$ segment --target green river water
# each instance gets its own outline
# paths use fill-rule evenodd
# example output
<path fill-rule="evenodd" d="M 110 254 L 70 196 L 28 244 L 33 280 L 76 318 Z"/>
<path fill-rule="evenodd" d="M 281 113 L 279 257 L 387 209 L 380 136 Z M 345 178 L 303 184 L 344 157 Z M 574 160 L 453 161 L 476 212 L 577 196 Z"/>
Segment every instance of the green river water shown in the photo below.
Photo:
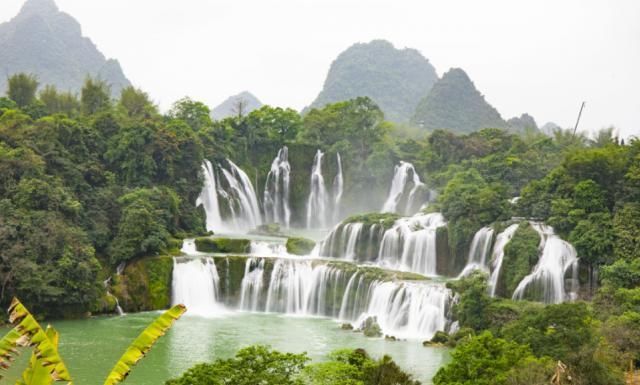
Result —
<path fill-rule="evenodd" d="M 124 383 L 134 385 L 161 385 L 168 379 L 176 376 L 197 363 L 231 357 L 240 348 L 254 344 L 267 344 L 278 350 L 297 353 L 306 352 L 315 361 L 324 359 L 329 352 L 341 348 L 365 348 L 374 358 L 386 354 L 391 355 L 399 365 L 425 384 L 430 384 L 434 373 L 449 360 L 448 349 L 423 347 L 420 341 L 389 341 L 365 338 L 362 334 L 341 330 L 338 323 L 329 319 L 235 312 L 215 318 L 182 317 L 139 364 Z M 89 319 L 51 322 L 60 333 L 60 352 L 72 375 L 75 385 L 100 385 L 116 361 L 128 345 L 159 313 L 153 312 L 126 315 L 121 317 L 97 317 Z M 0 380 L 0 384 L 14 384 L 28 355 L 24 354 L 21 361 L 17 362 L 7 377 Z"/>

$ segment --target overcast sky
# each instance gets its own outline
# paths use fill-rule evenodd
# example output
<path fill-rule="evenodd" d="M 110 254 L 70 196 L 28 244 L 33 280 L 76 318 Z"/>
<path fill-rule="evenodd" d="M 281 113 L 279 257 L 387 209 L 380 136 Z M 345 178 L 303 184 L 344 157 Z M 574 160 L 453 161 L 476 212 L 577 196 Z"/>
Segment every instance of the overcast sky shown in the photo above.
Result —
<path fill-rule="evenodd" d="M 83 31 L 107 57 L 117 58 L 131 82 L 147 91 L 164 109 L 180 97 L 187 95 L 213 106 L 230 96 L 244 90 L 254 93 L 263 103 L 300 109 L 310 103 L 320 91 L 331 62 L 342 51 L 354 43 L 380 38 L 389 40 L 397 47 L 415 47 L 431 61 L 440 75 L 451 67 L 463 67 L 486 98 L 506 118 L 526 112 L 532 114 L 540 125 L 551 120 L 565 127 L 573 126 L 581 101 L 587 102 L 580 127 L 592 130 L 615 124 L 625 136 L 640 133 L 640 0 L 533 0 L 529 1 L 493 0 L 192 0 L 56 0 L 59 8 L 75 17 L 82 25 Z M 24 0 L 0 0 L 0 21 L 6 21 L 18 12 Z"/>

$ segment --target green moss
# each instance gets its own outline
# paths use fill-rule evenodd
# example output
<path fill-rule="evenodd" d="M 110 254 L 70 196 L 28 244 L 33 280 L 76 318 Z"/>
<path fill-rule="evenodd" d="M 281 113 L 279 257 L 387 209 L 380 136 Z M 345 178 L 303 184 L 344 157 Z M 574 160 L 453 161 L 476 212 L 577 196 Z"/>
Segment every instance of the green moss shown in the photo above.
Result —
<path fill-rule="evenodd" d="M 294 238 L 289 238 L 286 243 L 286 248 L 288 253 L 301 256 L 309 255 L 315 246 L 315 242 L 305 238 L 298 237 Z"/>
<path fill-rule="evenodd" d="M 113 289 L 113 294 L 119 298 L 120 304 L 126 312 L 133 312 L 165 309 L 170 306 L 171 300 L 171 286 L 173 267 L 173 258 L 169 256 L 144 258 L 133 262 L 128 265 L 121 276 L 114 276 L 112 287 Z"/>
<path fill-rule="evenodd" d="M 247 239 L 225 238 L 216 238 L 203 237 L 195 239 L 196 249 L 201 252 L 235 253 L 248 253 L 250 250 L 251 241 Z"/>
<path fill-rule="evenodd" d="M 503 264 L 498 282 L 497 291 L 498 295 L 508 298 L 510 298 L 519 283 L 525 276 L 529 274 L 538 261 L 540 237 L 537 232 L 533 229 L 529 223 L 525 221 L 520 224 L 513 237 L 509 243 L 505 246 Z"/>
<path fill-rule="evenodd" d="M 343 224 L 352 223 L 362 223 L 367 226 L 378 224 L 382 225 L 385 230 L 391 228 L 394 224 L 401 216 L 397 214 L 393 213 L 368 213 L 366 214 L 361 214 L 352 216 L 346 219 L 342 222 Z"/>
<path fill-rule="evenodd" d="M 382 281 L 389 281 L 402 280 L 409 281 L 428 280 L 428 278 L 422 275 L 416 273 L 386 270 L 378 267 L 368 266 L 359 266 L 349 262 L 335 261 L 327 262 L 327 265 L 334 267 L 343 271 L 348 274 L 358 272 L 364 275 L 365 280 L 371 281 L 375 280 Z"/>

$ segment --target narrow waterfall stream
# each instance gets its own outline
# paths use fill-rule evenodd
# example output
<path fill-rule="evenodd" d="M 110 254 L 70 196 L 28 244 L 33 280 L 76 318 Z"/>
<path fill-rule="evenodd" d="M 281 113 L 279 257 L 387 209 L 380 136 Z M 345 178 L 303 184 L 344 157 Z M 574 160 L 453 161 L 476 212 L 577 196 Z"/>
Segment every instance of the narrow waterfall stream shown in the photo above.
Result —
<path fill-rule="evenodd" d="M 492 227 L 484 227 L 476 232 L 471 244 L 468 256 L 467 264 L 459 276 L 463 277 L 468 275 L 475 270 L 480 270 L 486 272 L 490 271 L 489 270 L 487 258 L 491 249 L 494 231 Z"/>
<path fill-rule="evenodd" d="M 337 170 L 338 170 L 333 182 L 333 209 L 332 207 L 333 215 L 333 223 L 337 223 L 340 219 L 341 211 L 341 203 L 344 190 L 344 180 L 342 168 L 342 163 L 340 153 L 336 153 Z"/>
<path fill-rule="evenodd" d="M 488 282 L 488 288 L 491 296 L 495 297 L 499 277 L 501 272 L 504 255 L 504 249 L 515 233 L 519 226 L 518 224 L 513 224 L 509 226 L 502 232 L 497 235 L 492 252 L 491 263 L 491 273 Z"/>
<path fill-rule="evenodd" d="M 291 215 L 290 202 L 290 177 L 291 167 L 288 161 L 288 149 L 285 145 L 278 152 L 277 156 L 273 161 L 269 172 L 266 179 L 263 200 L 266 223 L 277 223 L 287 228 L 290 226 Z"/>
<path fill-rule="evenodd" d="M 313 167 L 311 172 L 310 185 L 310 191 L 307 204 L 307 216 L 306 225 L 308 229 L 315 228 L 327 228 L 327 212 L 329 204 L 329 200 L 322 171 L 322 162 L 324 155 L 324 153 L 318 149 L 314 158 Z"/>

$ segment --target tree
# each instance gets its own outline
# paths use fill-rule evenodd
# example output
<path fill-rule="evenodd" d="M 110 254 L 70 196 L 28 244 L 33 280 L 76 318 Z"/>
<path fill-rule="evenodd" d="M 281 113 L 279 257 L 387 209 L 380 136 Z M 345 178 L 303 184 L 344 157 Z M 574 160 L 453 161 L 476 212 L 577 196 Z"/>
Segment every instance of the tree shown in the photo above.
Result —
<path fill-rule="evenodd" d="M 268 385 L 302 385 L 297 376 L 309 359 L 305 354 L 280 353 L 266 346 L 256 345 L 239 350 L 234 357 L 226 360 L 219 359 L 209 364 L 199 364 L 186 371 L 181 377 L 167 381 L 165 385 L 223 385 L 227 384 L 242 385 L 253 385 L 257 384 Z"/>
<path fill-rule="evenodd" d="M 460 296 L 458 302 L 454 305 L 453 312 L 461 327 L 468 327 L 478 331 L 484 330 L 488 328 L 491 321 L 488 316 L 488 308 L 492 300 L 487 293 L 486 275 L 478 271 L 474 271 L 472 274 L 457 281 L 451 281 L 447 286 Z"/>
<path fill-rule="evenodd" d="M 39 99 L 44 105 L 48 114 L 63 113 L 71 117 L 75 116 L 80 110 L 80 103 L 77 98 L 76 95 L 70 92 L 59 92 L 54 85 L 48 85 L 39 93 Z"/>
<path fill-rule="evenodd" d="M 7 96 L 17 104 L 19 108 L 24 108 L 36 101 L 36 92 L 39 84 L 37 79 L 34 75 L 22 73 L 19 73 L 12 76 L 8 79 L 8 87 Z"/>
<path fill-rule="evenodd" d="M 204 103 L 193 100 L 187 97 L 183 98 L 174 103 L 168 114 L 171 118 L 182 120 L 190 126 L 193 130 L 197 131 L 210 126 L 212 123 L 210 115 L 210 109 Z"/>
<path fill-rule="evenodd" d="M 131 86 L 130 86 L 121 90 L 121 94 L 119 102 L 119 107 L 131 118 L 149 117 L 157 113 L 157 109 L 150 100 L 148 94 Z"/>
<path fill-rule="evenodd" d="M 110 88 L 108 84 L 101 80 L 87 77 L 81 91 L 81 100 L 82 112 L 86 115 L 92 115 L 98 112 L 98 111 L 110 108 L 111 104 L 110 92 Z"/>
<path fill-rule="evenodd" d="M 479 335 L 462 341 L 452 353 L 452 361 L 444 367 L 439 370 L 433 380 L 435 385 L 499 385 L 508 384 L 508 380 L 514 378 L 514 371 L 518 371 L 520 365 L 530 365 L 534 364 L 542 370 L 547 380 L 551 375 L 549 365 L 542 361 L 536 359 L 532 354 L 528 346 L 496 337 L 487 331 Z"/>

